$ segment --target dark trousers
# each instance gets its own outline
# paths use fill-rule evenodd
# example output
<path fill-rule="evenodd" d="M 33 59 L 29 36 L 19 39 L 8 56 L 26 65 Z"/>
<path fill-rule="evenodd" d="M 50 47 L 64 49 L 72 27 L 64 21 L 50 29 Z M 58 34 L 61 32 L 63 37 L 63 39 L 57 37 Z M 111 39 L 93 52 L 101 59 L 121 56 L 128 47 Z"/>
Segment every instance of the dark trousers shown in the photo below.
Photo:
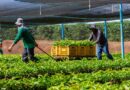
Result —
<path fill-rule="evenodd" d="M 107 43 L 103 45 L 97 45 L 97 58 L 100 60 L 102 60 L 102 52 L 104 52 L 107 56 L 109 59 L 113 60 L 113 58 L 111 54 L 109 52 L 108 47 L 108 43 Z"/>
<path fill-rule="evenodd" d="M 0 47 L 0 54 L 3 54 L 3 51 Z"/>
<path fill-rule="evenodd" d="M 28 55 L 30 59 L 30 60 L 35 61 L 36 59 L 34 56 L 34 48 L 24 48 L 24 51 L 22 55 L 22 60 L 26 62 L 28 61 Z"/>

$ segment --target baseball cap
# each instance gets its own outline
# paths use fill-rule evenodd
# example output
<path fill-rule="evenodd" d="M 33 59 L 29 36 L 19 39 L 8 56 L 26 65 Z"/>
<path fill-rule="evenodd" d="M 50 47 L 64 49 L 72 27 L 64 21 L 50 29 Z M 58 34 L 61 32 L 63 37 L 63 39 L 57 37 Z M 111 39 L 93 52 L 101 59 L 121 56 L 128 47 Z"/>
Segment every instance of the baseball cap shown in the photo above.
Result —
<path fill-rule="evenodd" d="M 96 29 L 96 25 L 95 24 L 91 24 L 89 28 L 90 29 Z"/>
<path fill-rule="evenodd" d="M 23 18 L 17 18 L 17 21 L 14 23 L 17 25 L 23 25 Z"/>

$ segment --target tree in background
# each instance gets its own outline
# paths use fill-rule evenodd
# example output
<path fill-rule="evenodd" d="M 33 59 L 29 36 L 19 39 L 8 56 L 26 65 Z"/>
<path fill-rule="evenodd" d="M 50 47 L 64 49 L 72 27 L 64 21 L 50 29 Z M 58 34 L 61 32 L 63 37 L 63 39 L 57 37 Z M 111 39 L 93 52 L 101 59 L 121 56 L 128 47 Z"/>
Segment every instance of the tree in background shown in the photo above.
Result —
<path fill-rule="evenodd" d="M 61 26 L 57 24 L 55 25 L 31 25 L 30 27 L 34 36 L 37 40 L 61 40 Z M 65 37 L 66 39 L 79 40 L 84 40 L 88 39 L 90 32 L 89 27 L 88 29 L 89 25 L 88 24 L 82 23 L 78 23 L 74 24 L 65 24 L 65 30 L 64 28 L 65 32 Z M 111 22 L 113 23 L 109 23 L 107 24 L 108 30 L 108 40 L 113 41 L 120 41 L 120 23 L 118 22 Z M 14 39 L 15 35 L 17 32 L 17 31 L 13 26 L 11 27 L 7 26 L 9 25 L 6 25 L 2 26 L 2 28 L 0 32 L 1 35 L 2 33 L 2 38 L 7 40 Z M 124 24 L 124 36 L 126 41 L 130 40 L 130 21 L 125 21 Z M 98 23 L 97 25 L 103 32 L 104 28 L 104 23 Z"/>

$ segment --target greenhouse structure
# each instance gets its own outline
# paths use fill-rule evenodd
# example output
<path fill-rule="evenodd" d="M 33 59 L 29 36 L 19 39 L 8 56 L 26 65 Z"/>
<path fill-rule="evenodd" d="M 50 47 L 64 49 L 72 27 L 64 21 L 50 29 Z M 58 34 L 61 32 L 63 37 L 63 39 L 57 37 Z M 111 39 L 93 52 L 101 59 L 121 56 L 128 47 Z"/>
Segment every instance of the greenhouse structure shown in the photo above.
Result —
<path fill-rule="evenodd" d="M 0 89 L 3 90 L 130 90 L 130 33 L 130 0 L 0 0 Z M 97 38 L 94 42 L 90 40 L 94 37 L 94 29 L 97 34 L 95 36 L 97 36 L 99 41 L 101 36 L 106 39 L 104 46 L 100 46 L 99 45 L 100 49 L 95 50 L 98 45 Z M 103 51 L 106 54 L 102 54 Z M 89 35 L 91 37 L 88 39 Z M 23 52 L 21 56 L 22 50 Z M 103 50 L 100 52 L 101 49 Z M 95 52 L 98 51 L 98 53 Z"/>
<path fill-rule="evenodd" d="M 80 22 L 85 22 L 100 21 L 104 21 L 105 33 L 106 36 L 107 34 L 106 20 L 113 20 L 120 19 L 120 24 L 121 40 L 122 58 L 124 58 L 124 52 L 123 25 L 123 19 L 125 18 L 129 18 L 129 14 L 130 4 L 129 6 L 130 1 L 128 0 L 111 0 L 113 1 L 107 0 L 55 0 L 57 1 L 51 0 L 4 0 L 0 1 L 0 23 L 3 24 L 14 24 L 14 21 L 19 17 L 24 17 L 25 19 L 25 21 L 33 23 L 42 24 L 55 24 L 57 23 L 62 24 L 62 28 L 63 27 L 63 23 Z M 64 34 L 64 32 L 61 33 Z"/>

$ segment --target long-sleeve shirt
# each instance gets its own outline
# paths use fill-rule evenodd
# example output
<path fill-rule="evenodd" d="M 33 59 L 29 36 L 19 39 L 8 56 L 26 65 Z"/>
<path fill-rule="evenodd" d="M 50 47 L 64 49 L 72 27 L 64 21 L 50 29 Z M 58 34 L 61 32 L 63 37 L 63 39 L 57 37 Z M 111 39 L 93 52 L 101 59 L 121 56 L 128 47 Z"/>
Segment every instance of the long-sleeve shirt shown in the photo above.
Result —
<path fill-rule="evenodd" d="M 31 30 L 26 27 L 21 26 L 21 27 L 18 28 L 18 32 L 15 38 L 14 43 L 15 44 L 21 39 L 22 39 L 24 44 L 24 48 L 34 48 L 36 44 L 35 40 L 30 31 Z"/>
<path fill-rule="evenodd" d="M 97 33 L 93 33 L 93 31 L 90 35 L 89 40 L 94 40 L 97 44 L 102 45 L 104 45 L 107 41 L 107 40 L 104 35 L 102 31 L 98 30 Z"/>
<path fill-rule="evenodd" d="M 2 47 L 2 39 L 0 39 L 0 50 Z"/>

